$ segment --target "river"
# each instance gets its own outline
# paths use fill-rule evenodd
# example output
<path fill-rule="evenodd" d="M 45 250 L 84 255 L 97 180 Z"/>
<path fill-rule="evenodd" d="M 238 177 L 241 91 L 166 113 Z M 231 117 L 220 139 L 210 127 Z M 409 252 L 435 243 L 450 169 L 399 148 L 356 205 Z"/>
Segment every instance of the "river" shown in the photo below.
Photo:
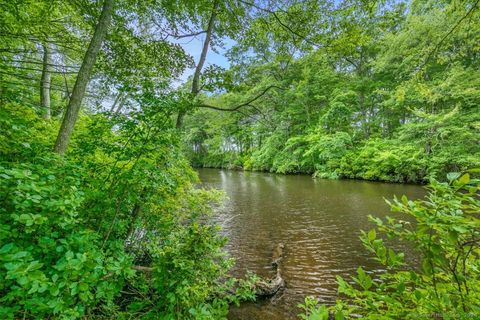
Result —
<path fill-rule="evenodd" d="M 382 269 L 371 257 L 359 240 L 360 230 L 370 230 L 373 225 L 368 219 L 368 215 L 383 217 L 390 212 L 385 200 L 405 194 L 410 198 L 419 198 L 426 194 L 421 186 L 347 180 L 332 180 L 314 179 L 306 175 L 284 175 L 211 169 L 198 169 L 203 186 L 223 190 L 228 198 L 219 213 L 219 221 L 225 234 L 230 239 L 227 248 L 236 261 L 236 265 L 232 271 L 235 276 L 242 277 L 248 269 L 263 277 L 269 278 L 273 276 L 273 271 L 271 266 L 272 252 L 278 243 L 285 243 L 285 250 L 282 265 L 282 274 L 286 282 L 286 289 L 280 294 L 269 300 L 242 304 L 240 308 L 232 307 L 229 316 L 230 320 L 273 320 L 296 319 L 300 310 L 296 307 L 308 295 L 313 295 L 326 304 L 334 303 L 337 293 L 335 279 L 338 274 L 347 278 L 355 273 L 358 266 L 362 266 L 369 272 L 375 274 Z M 393 243 L 394 247 L 409 251 L 400 244 Z M 414 256 L 410 251 L 409 258 L 414 260 Z"/>

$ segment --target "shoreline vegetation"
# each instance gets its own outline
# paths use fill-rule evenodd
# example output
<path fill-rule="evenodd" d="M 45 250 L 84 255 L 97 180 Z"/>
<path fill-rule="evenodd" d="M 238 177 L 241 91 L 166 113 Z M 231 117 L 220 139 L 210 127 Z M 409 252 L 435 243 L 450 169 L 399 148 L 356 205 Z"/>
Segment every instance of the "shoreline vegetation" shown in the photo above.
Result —
<path fill-rule="evenodd" d="M 314 173 L 304 172 L 293 172 L 287 173 L 275 172 L 263 170 L 255 170 L 251 169 L 247 170 L 241 167 L 216 167 L 210 166 L 212 167 L 207 166 L 201 167 L 192 165 L 192 168 L 196 170 L 201 169 L 224 170 L 231 171 L 235 171 L 264 173 L 268 173 L 282 175 L 298 175 L 309 176 L 313 179 L 341 180 L 350 180 L 362 182 L 384 183 L 388 183 L 404 185 L 411 185 L 428 186 L 428 182 L 423 181 L 411 182 L 404 182 L 384 180 L 370 180 L 358 178 L 338 177 L 319 177 L 314 175 Z"/>
<path fill-rule="evenodd" d="M 376 282 L 360 265 L 356 274 L 348 280 L 337 276 L 338 292 L 341 298 L 337 300 L 335 306 L 320 305 L 314 297 L 307 297 L 304 303 L 298 306 L 304 311 L 300 315 L 301 319 L 310 320 L 347 319 L 360 316 L 367 319 L 413 319 L 418 316 L 427 317 L 440 317 L 446 319 L 469 319 L 480 315 L 479 272 L 480 245 L 479 241 L 480 231 L 478 227 L 480 207 L 480 179 L 472 179 L 470 174 L 478 174 L 480 169 L 475 169 L 464 174 L 451 172 L 444 183 L 433 181 L 429 184 L 427 198 L 420 200 L 410 200 L 405 196 L 388 201 L 392 212 L 398 214 L 388 216 L 384 219 L 369 217 L 376 228 L 363 232 L 360 238 L 364 246 L 385 269 Z M 413 270 L 405 264 L 405 253 L 395 251 L 384 243 L 385 238 L 405 241 L 411 244 L 418 256 L 421 267 Z M 403 220 L 406 216 L 414 220 L 414 224 L 407 223 Z"/>

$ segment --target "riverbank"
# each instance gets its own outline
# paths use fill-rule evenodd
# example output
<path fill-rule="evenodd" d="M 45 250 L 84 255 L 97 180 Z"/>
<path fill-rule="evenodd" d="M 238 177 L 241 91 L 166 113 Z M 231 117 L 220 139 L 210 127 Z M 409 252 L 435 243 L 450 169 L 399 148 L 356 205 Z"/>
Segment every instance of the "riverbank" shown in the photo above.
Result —
<path fill-rule="evenodd" d="M 429 182 L 424 180 L 418 181 L 406 181 L 408 182 L 399 181 L 375 179 L 367 179 L 359 177 L 352 177 L 333 175 L 320 175 L 315 172 L 279 172 L 266 170 L 254 169 L 247 169 L 243 167 L 239 166 L 200 166 L 192 164 L 192 166 L 195 170 L 204 169 L 209 169 L 224 170 L 246 172 L 268 173 L 288 176 L 295 175 L 308 176 L 314 179 L 341 180 L 353 180 L 369 182 L 400 184 L 413 185 L 418 185 L 420 186 L 425 185 Z"/>
<path fill-rule="evenodd" d="M 397 184 L 404 185 L 423 186 L 427 185 L 428 181 L 405 182 L 397 181 L 364 179 L 360 178 L 340 177 L 321 176 L 315 175 L 315 172 L 277 172 L 265 170 L 246 169 L 242 167 L 237 166 L 231 167 L 226 166 L 222 167 L 215 167 L 209 166 L 201 167 L 192 165 L 192 168 L 198 171 L 202 169 L 223 170 L 243 172 L 250 172 L 270 174 L 275 174 L 283 176 L 307 176 L 313 179 L 337 180 L 354 181 L 359 181 L 375 183 L 380 183 Z"/>
<path fill-rule="evenodd" d="M 312 174 L 317 177 L 333 179 L 343 178 L 405 183 L 419 183 L 424 184 L 433 179 L 443 181 L 449 172 L 461 172 L 468 169 L 480 167 L 480 149 L 478 143 L 478 136 L 477 124 L 480 120 L 480 116 L 473 112 L 458 113 L 454 112 L 445 116 L 440 125 L 432 119 L 409 123 L 403 125 L 389 137 L 380 135 L 367 137 L 351 132 L 299 132 L 286 135 L 276 132 L 263 133 L 262 138 L 255 136 L 253 141 L 246 148 L 237 148 L 242 144 L 233 138 L 229 140 L 215 131 L 210 138 L 200 142 L 184 141 L 184 152 L 193 165 L 199 167 L 232 168 L 289 174 L 301 173 Z M 464 130 L 465 126 L 470 126 L 472 130 Z"/>

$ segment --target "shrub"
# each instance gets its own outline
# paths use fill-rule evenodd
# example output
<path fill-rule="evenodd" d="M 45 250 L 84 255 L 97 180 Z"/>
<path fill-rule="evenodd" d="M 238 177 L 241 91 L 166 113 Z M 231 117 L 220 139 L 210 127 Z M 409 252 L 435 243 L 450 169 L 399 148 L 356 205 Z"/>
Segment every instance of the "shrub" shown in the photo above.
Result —
<path fill-rule="evenodd" d="M 389 217 L 384 221 L 378 218 L 371 218 L 378 228 L 362 233 L 361 240 L 366 248 L 375 255 L 375 259 L 385 267 L 386 271 L 380 274 L 378 281 L 373 279 L 360 266 L 352 284 L 339 277 L 337 279 L 339 293 L 344 297 L 329 309 L 338 320 L 354 314 L 369 319 L 412 319 L 420 317 L 440 317 L 444 319 L 472 318 L 480 313 L 480 216 L 480 179 L 471 179 L 469 174 L 450 173 L 447 182 L 442 183 L 434 181 L 430 184 L 428 197 L 423 200 L 410 201 L 405 196 L 390 203 L 392 210 L 414 219 L 414 223 L 408 223 L 401 219 Z M 409 269 L 404 263 L 404 253 L 395 251 L 386 246 L 379 234 L 383 234 L 389 238 L 409 242 L 421 258 L 420 264 L 417 268 Z M 328 319 L 329 315 L 324 306 L 319 307 L 310 297 L 302 307 L 306 311 L 303 315 L 304 319 Z"/>
<path fill-rule="evenodd" d="M 16 318 L 19 313 L 34 318 L 47 318 L 51 315 L 69 319 L 79 317 L 101 302 L 106 306 L 111 305 L 116 294 L 118 294 L 125 280 L 132 276 L 133 272 L 130 268 L 132 258 L 121 251 L 109 253 L 102 249 L 99 234 L 84 224 L 79 211 L 85 196 L 80 189 L 79 175 L 71 175 L 80 168 L 63 163 L 58 159 L 44 159 L 49 163 L 29 164 L 22 164 L 9 169 L 0 166 L 0 201 L 2 205 L 0 209 L 0 264 L 0 278 L 4 279 L 0 284 L 1 299 L 0 315 L 4 318 Z M 112 272 L 116 275 L 109 277 L 105 277 Z"/>
<path fill-rule="evenodd" d="M 0 305 L 0 319 L 45 319 L 49 318 L 72 319 L 84 318 L 207 319 L 225 317 L 229 303 L 252 298 L 251 281 L 238 281 L 227 274 L 231 264 L 223 249 L 225 242 L 213 220 L 212 211 L 219 199 L 218 193 L 195 189 L 196 175 L 180 153 L 175 131 L 169 124 L 170 119 L 169 108 L 159 105 L 130 116 L 108 117 L 104 115 L 83 115 L 77 125 L 71 150 L 65 158 L 50 152 L 51 147 L 43 135 L 36 133 L 49 131 L 50 123 L 27 111 L 28 117 L 22 118 L 17 114 L 18 109 L 1 109 L 1 124 L 6 136 L 19 138 L 1 141 L 0 178 Z M 19 142 L 28 144 L 31 148 L 21 149 Z M 21 133 L 20 125 L 29 135 Z"/>

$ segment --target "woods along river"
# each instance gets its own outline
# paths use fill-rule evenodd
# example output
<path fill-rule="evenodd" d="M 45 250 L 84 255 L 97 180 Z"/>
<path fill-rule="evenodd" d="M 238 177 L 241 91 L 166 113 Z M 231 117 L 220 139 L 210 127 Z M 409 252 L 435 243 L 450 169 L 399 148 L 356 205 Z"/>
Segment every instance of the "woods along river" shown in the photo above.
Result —
<path fill-rule="evenodd" d="M 360 230 L 368 230 L 374 227 L 368 219 L 368 215 L 384 217 L 391 212 L 384 199 L 392 199 L 394 195 L 400 196 L 404 194 L 411 199 L 420 198 L 425 195 L 425 190 L 420 186 L 348 180 L 332 180 L 314 179 L 306 175 L 284 175 L 211 169 L 198 169 L 203 186 L 223 190 L 228 198 L 218 217 L 223 233 L 230 239 L 227 248 L 237 263 L 232 271 L 235 276 L 243 277 L 248 269 L 262 277 L 269 278 L 275 274 L 271 266 L 273 249 L 281 242 L 285 245 L 281 271 L 287 287 L 271 299 L 252 303 L 244 303 L 238 308 L 232 307 L 228 318 L 234 320 L 269 320 L 298 319 L 297 314 L 301 311 L 296 307 L 308 295 L 313 295 L 326 304 L 334 304 L 337 294 L 336 276 L 340 275 L 347 279 L 354 275 L 359 265 L 374 274 L 382 269 L 362 245 L 359 238 Z M 406 260 L 414 263 L 416 255 L 398 243 L 391 243 L 394 248 L 406 250 Z"/>

